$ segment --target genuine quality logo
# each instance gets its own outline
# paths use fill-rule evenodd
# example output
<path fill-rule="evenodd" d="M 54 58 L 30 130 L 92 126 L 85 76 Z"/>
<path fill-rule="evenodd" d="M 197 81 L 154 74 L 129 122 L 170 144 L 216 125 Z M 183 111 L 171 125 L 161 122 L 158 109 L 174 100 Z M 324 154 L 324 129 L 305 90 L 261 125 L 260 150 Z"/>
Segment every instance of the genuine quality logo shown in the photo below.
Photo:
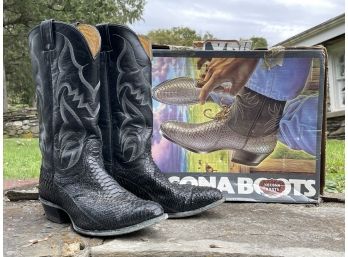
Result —
<path fill-rule="evenodd" d="M 289 193 L 291 189 L 291 185 L 290 184 L 287 180 L 283 179 L 275 179 L 271 178 L 271 179 L 260 178 L 255 180 L 254 185 L 255 191 L 260 194 L 263 194 L 270 198 L 276 198 L 280 197 Z"/>

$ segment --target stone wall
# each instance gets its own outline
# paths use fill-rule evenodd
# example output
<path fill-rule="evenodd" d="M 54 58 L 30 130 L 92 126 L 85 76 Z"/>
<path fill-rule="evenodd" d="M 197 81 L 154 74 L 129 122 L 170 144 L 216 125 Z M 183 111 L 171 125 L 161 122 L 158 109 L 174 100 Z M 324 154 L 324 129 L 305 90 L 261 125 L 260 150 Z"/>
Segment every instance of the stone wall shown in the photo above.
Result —
<path fill-rule="evenodd" d="M 345 115 L 341 116 L 339 116 L 327 118 L 327 126 L 328 138 L 331 139 L 340 139 L 344 140 L 345 138 Z"/>
<path fill-rule="evenodd" d="M 37 112 L 35 108 L 26 108 L 16 111 L 12 111 L 4 113 L 3 118 L 4 122 L 4 126 L 3 130 L 4 138 L 17 137 L 22 137 L 27 138 L 38 137 L 39 131 Z"/>
<path fill-rule="evenodd" d="M 24 138 L 38 137 L 39 130 L 38 123 L 37 112 L 35 108 L 26 108 L 21 110 L 8 112 L 4 114 L 4 138 L 15 137 L 26 137 Z M 332 117 L 327 118 L 327 130 L 328 138 L 333 139 L 344 139 L 345 137 L 344 125 L 345 117 L 343 114 L 342 116 Z"/>

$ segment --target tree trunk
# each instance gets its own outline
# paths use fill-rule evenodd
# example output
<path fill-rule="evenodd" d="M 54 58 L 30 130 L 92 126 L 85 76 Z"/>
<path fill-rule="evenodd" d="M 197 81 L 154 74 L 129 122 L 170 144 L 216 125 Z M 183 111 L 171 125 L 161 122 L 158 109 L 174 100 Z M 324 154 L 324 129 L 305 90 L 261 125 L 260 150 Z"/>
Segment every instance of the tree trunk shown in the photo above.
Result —
<path fill-rule="evenodd" d="M 8 110 L 8 100 L 7 95 L 6 80 L 5 71 L 5 67 L 3 67 L 3 113 L 6 113 Z"/>

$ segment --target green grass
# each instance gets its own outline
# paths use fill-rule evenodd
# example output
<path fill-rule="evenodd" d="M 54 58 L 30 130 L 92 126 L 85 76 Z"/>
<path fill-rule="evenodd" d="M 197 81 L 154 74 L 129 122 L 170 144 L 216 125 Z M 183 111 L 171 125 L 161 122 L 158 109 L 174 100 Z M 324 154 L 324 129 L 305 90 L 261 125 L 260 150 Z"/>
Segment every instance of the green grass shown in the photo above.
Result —
<path fill-rule="evenodd" d="M 276 159 L 292 159 L 307 160 L 311 160 L 315 159 L 315 157 L 303 151 L 295 150 L 290 149 L 290 148 L 278 141 L 275 149 L 271 155 L 270 156 L 271 158 Z"/>
<path fill-rule="evenodd" d="M 38 139 L 21 139 L 18 138 L 14 139 L 4 139 L 4 179 L 15 179 L 36 178 L 39 176 L 39 172 L 41 160 L 41 156 L 38 144 Z M 345 146 L 343 140 L 328 140 L 326 147 L 326 182 L 325 191 L 330 192 L 343 192 L 345 187 L 344 178 L 345 180 L 344 163 L 344 150 Z M 280 146 L 279 152 L 286 151 L 286 147 Z"/>
<path fill-rule="evenodd" d="M 39 148 L 38 139 L 26 139 L 13 138 L 9 139 L 4 139 L 4 179 L 18 179 L 33 178 L 37 178 L 39 175 L 41 160 L 41 154 Z"/>
<path fill-rule="evenodd" d="M 344 161 L 344 157 L 345 147 L 344 140 L 328 140 L 326 146 L 326 176 L 325 191 L 330 192 L 344 192 L 345 184 L 345 176 Z"/>

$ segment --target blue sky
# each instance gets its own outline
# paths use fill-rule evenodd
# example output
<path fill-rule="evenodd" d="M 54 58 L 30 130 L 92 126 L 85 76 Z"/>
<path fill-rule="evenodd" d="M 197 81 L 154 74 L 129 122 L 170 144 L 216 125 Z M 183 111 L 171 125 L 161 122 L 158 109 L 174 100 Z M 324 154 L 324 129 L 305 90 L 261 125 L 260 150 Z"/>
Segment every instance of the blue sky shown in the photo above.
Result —
<path fill-rule="evenodd" d="M 269 45 L 273 45 L 303 31 L 338 15 L 344 13 L 344 0 L 201 0 L 197 1 L 173 0 L 148 0 L 146 4 L 142 20 L 130 25 L 138 34 L 144 34 L 153 29 L 164 28 L 168 28 L 176 26 L 187 26 L 202 34 L 207 30 L 217 38 L 222 39 L 230 39 L 249 38 L 253 36 L 260 36 L 265 37 L 268 41 Z"/>

